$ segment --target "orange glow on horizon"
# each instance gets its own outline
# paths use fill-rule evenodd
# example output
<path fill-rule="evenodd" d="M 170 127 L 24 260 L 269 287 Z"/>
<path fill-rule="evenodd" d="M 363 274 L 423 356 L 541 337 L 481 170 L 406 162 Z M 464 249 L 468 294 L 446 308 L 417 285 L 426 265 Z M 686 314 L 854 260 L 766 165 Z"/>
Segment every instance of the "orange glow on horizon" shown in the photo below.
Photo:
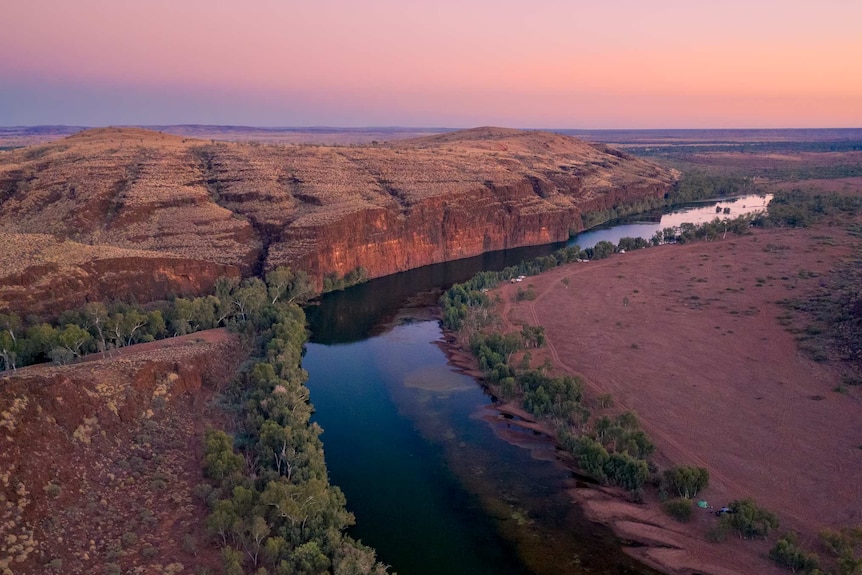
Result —
<path fill-rule="evenodd" d="M 538 7 L 521 0 L 419 3 L 376 0 L 360 3 L 333 0 L 305 3 L 259 0 L 240 4 L 227 0 L 144 1 L 120 0 L 13 0 L 4 10 L 11 24 L 0 40 L 0 79 L 22 94 L 52 83 L 97 96 L 106 85 L 121 93 L 147 92 L 161 95 L 145 109 L 149 118 L 171 108 L 169 97 L 174 90 L 200 100 L 200 110 L 217 110 L 206 94 L 229 94 L 230 102 L 268 103 L 258 125 L 334 124 L 327 116 L 360 125 L 379 123 L 425 125 L 498 123 L 517 126 L 595 127 L 862 126 L 862 37 L 856 26 L 862 19 L 862 3 L 823 0 L 814 11 L 808 2 L 763 0 L 755 7 L 739 0 L 701 7 L 679 0 L 659 0 L 650 4 L 621 0 L 613 6 L 580 6 L 564 0 L 546 0 Z M 27 99 L 22 96 L 17 113 L 26 116 Z M 16 123 L 1 112 L 0 124 Z M 117 114 L 136 113 L 117 104 Z M 227 110 L 223 122 L 234 123 Z"/>

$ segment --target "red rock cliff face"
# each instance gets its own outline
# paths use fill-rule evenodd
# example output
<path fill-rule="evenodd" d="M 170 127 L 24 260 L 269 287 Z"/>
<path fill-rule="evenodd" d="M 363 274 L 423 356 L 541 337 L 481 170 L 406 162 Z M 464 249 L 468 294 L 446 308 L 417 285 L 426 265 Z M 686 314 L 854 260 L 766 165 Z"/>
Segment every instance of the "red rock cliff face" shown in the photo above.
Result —
<path fill-rule="evenodd" d="M 582 230 L 582 215 L 652 198 L 661 198 L 668 188 L 662 185 L 649 185 L 632 190 L 620 190 L 600 196 L 578 206 L 568 206 L 557 209 L 528 212 L 502 207 L 496 194 L 487 189 L 478 189 L 459 198 L 425 200 L 406 213 L 381 208 L 365 210 L 343 218 L 338 224 L 308 229 L 288 230 L 280 243 L 271 247 L 270 258 L 275 261 L 285 260 L 318 276 L 332 272 L 343 275 L 360 266 L 367 269 L 370 277 L 378 277 L 426 265 L 473 256 L 489 251 L 564 241 L 574 232 Z M 295 243 L 300 244 L 310 236 L 319 247 L 294 261 L 280 253 L 281 248 Z M 527 181 L 519 187 L 531 187 Z"/>
<path fill-rule="evenodd" d="M 257 150 L 224 146 L 207 147 L 211 179 L 225 182 L 219 192 L 225 206 L 245 216 L 265 235 L 265 266 L 290 265 L 309 270 L 316 278 L 328 273 L 342 275 L 362 265 L 373 278 L 433 263 L 477 255 L 486 251 L 560 241 L 582 228 L 582 214 L 659 199 L 673 186 L 674 176 L 664 169 L 610 149 L 551 134 L 497 129 L 479 129 L 397 143 L 387 148 L 305 148 Z M 239 173 L 246 176 L 231 180 L 226 176 Z"/>
<path fill-rule="evenodd" d="M 560 241 L 581 228 L 583 214 L 646 202 L 666 194 L 676 178 L 668 170 L 613 150 L 550 133 L 483 128 L 373 147 L 281 146 L 201 142 L 135 129 L 88 130 L 56 143 L 0 154 L 0 238 L 5 248 L 0 254 L 0 309 L 14 309 L 22 314 L 74 306 L 95 299 L 160 299 L 171 293 L 192 294 L 207 291 L 219 275 L 254 275 L 283 264 L 306 269 L 319 280 L 328 273 L 343 275 L 361 265 L 374 277 L 493 250 Z"/>

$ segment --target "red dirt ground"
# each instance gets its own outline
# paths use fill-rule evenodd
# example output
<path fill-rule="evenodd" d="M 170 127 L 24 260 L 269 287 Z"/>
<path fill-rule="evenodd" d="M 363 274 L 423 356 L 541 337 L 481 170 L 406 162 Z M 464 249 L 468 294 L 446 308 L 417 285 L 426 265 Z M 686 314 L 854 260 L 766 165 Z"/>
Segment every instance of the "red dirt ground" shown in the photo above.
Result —
<path fill-rule="evenodd" d="M 849 195 L 858 195 L 862 194 L 862 177 L 848 177 L 846 178 L 824 179 L 815 179 L 785 182 L 779 182 L 766 186 L 771 191 L 801 189 L 815 189 L 822 192 L 832 192 Z"/>
<path fill-rule="evenodd" d="M 734 499 L 750 497 L 779 516 L 782 530 L 801 531 L 803 542 L 814 543 L 818 530 L 862 525 L 862 394 L 858 388 L 832 391 L 840 382 L 840 365 L 832 362 L 816 363 L 801 352 L 794 337 L 777 319 L 787 311 L 775 302 L 786 297 L 803 297 L 819 286 L 818 277 L 861 248 L 858 241 L 839 226 L 802 230 L 764 231 L 714 242 L 664 246 L 615 256 L 603 261 L 571 264 L 498 290 L 503 300 L 500 311 L 509 330 L 524 322 L 545 327 L 548 344 L 532 352 L 534 366 L 549 358 L 557 371 L 583 375 L 589 397 L 612 393 L 616 410 L 633 409 L 658 447 L 656 463 L 708 467 L 711 485 L 702 496 L 717 507 Z M 726 573 L 783 572 L 765 557 L 771 542 L 706 543 L 704 534 L 717 520 L 711 513 L 700 512 L 692 525 L 673 522 L 655 505 L 633 505 L 594 489 L 572 492 L 596 520 L 610 523 L 623 538 L 648 544 L 629 550 L 647 563 L 671 573 Z M 538 296 L 532 301 L 515 302 L 516 289 L 532 286 Z"/>
<path fill-rule="evenodd" d="M 209 546 L 204 524 L 206 505 L 193 491 L 202 481 L 203 438 L 208 425 L 218 425 L 223 416 L 209 401 L 216 389 L 230 378 L 244 355 L 239 339 L 222 328 L 122 349 L 106 359 L 95 353 L 79 363 L 66 366 L 35 365 L 0 375 L 0 568 L 0 574 L 96 574 L 117 572 L 156 575 L 191 573 L 194 567 L 217 569 L 220 565 L 218 554 Z"/>

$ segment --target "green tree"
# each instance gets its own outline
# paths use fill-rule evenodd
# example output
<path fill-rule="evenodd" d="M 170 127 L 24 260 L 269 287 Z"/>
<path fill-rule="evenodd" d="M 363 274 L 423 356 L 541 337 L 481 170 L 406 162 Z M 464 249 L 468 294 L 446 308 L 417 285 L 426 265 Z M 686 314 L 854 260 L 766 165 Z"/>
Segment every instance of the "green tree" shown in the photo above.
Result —
<path fill-rule="evenodd" d="M 616 248 L 613 243 L 604 240 L 597 243 L 593 248 L 593 259 L 604 259 L 609 257 L 615 252 Z"/>
<path fill-rule="evenodd" d="M 661 230 L 662 235 L 663 243 L 667 243 L 674 242 L 677 236 L 677 232 L 676 228 L 672 227 L 666 227 Z"/>
<path fill-rule="evenodd" d="M 534 348 L 542 347 L 545 343 L 545 330 L 543 326 L 534 326 L 525 324 L 522 328 L 521 333 L 521 338 L 527 348 Z"/>
<path fill-rule="evenodd" d="M 345 498 L 338 488 L 328 485 L 325 479 L 314 478 L 302 483 L 288 483 L 282 479 L 268 482 L 260 496 L 261 503 L 266 509 L 268 523 L 273 526 L 274 532 L 285 539 L 292 546 L 296 546 L 316 537 L 322 537 L 329 529 L 342 530 L 354 523 L 354 516 L 345 510 Z"/>
<path fill-rule="evenodd" d="M 386 566 L 376 561 L 374 550 L 346 537 L 341 540 L 328 545 L 333 548 L 332 557 L 332 569 L 333 575 L 355 575 L 359 574 L 378 575 L 384 575 L 388 572 Z"/>
<path fill-rule="evenodd" d="M 622 437 L 617 440 L 616 446 L 618 451 L 626 452 L 638 459 L 645 459 L 654 452 L 655 446 L 646 433 L 639 429 L 626 432 Z"/>
<path fill-rule="evenodd" d="M 146 324 L 146 334 L 150 340 L 159 339 L 165 337 L 167 326 L 163 315 L 160 310 L 152 310 L 147 313 Z"/>
<path fill-rule="evenodd" d="M 15 370 L 19 352 L 20 352 L 18 338 L 16 334 L 20 333 L 21 323 L 19 317 L 13 312 L 8 314 L 0 314 L 0 360 L 2 360 L 2 370 Z"/>
<path fill-rule="evenodd" d="M 293 569 L 292 573 L 296 575 L 325 575 L 329 570 L 330 562 L 326 555 L 322 552 L 317 542 L 313 541 L 309 541 L 297 547 L 291 554 L 290 559 Z"/>
<path fill-rule="evenodd" d="M 222 562 L 225 575 L 244 575 L 243 562 L 243 556 L 242 552 L 231 547 L 224 547 L 221 552 L 222 558 Z"/>
<path fill-rule="evenodd" d="M 263 281 L 257 278 L 250 278 L 243 281 L 239 288 L 236 289 L 233 294 L 233 304 L 240 320 L 244 323 L 258 316 L 268 302 L 267 295 L 267 288 Z"/>
<path fill-rule="evenodd" d="M 118 348 L 136 343 L 138 338 L 139 332 L 147 323 L 147 316 L 137 309 L 130 307 L 125 307 L 124 309 L 118 310 L 111 314 L 107 321 L 108 332 L 114 346 Z"/>
<path fill-rule="evenodd" d="M 689 522 L 693 516 L 693 505 L 691 500 L 686 498 L 680 498 L 678 499 L 672 499 L 662 503 L 662 508 L 668 515 L 681 522 Z"/>
<path fill-rule="evenodd" d="M 577 458 L 579 467 L 586 473 L 601 481 L 606 480 L 605 466 L 609 460 L 610 456 L 606 449 L 598 442 L 586 436 L 580 436 L 575 441 L 573 453 Z"/>
<path fill-rule="evenodd" d="M 607 416 L 603 415 L 595 422 L 594 428 L 597 439 L 603 446 L 609 440 L 615 426 L 614 422 Z"/>
<path fill-rule="evenodd" d="M 5 330 L 0 333 L 0 363 L 0 367 L 3 371 L 16 369 L 16 364 L 18 356 L 18 344 L 17 340 L 14 336 L 14 332 Z"/>
<path fill-rule="evenodd" d="M 211 329 L 221 324 L 232 312 L 233 308 L 229 305 L 229 311 L 225 311 L 225 306 L 221 299 L 212 295 L 194 298 L 176 298 L 173 302 L 168 314 L 167 322 L 172 332 L 177 335 L 182 335 L 206 329 Z"/>
<path fill-rule="evenodd" d="M 788 568 L 793 572 L 807 574 L 819 569 L 819 561 L 817 555 L 813 553 L 806 552 L 799 546 L 798 539 L 795 533 L 790 532 L 781 537 L 771 549 L 769 553 L 770 558 L 776 562 L 780 566 Z"/>
<path fill-rule="evenodd" d="M 220 537 L 223 545 L 227 545 L 228 538 L 233 536 L 236 530 L 235 527 L 238 523 L 240 519 L 231 500 L 223 499 L 215 502 L 213 508 L 206 521 L 206 525 L 209 532 Z"/>
<path fill-rule="evenodd" d="M 709 482 L 709 474 L 707 469 L 701 467 L 681 466 L 664 470 L 663 477 L 667 489 L 674 491 L 681 497 L 688 498 L 695 497 L 699 492 L 707 487 Z"/>
<path fill-rule="evenodd" d="M 303 304 L 316 295 L 316 291 L 313 283 L 305 271 L 299 270 L 295 272 L 286 266 L 280 266 L 266 274 L 266 280 L 268 295 L 273 305 L 282 298 L 289 303 Z"/>
<path fill-rule="evenodd" d="M 610 482 L 631 491 L 639 489 L 649 477 L 649 471 L 646 461 L 636 459 L 625 453 L 613 453 L 609 457 L 604 466 L 604 473 Z"/>
<path fill-rule="evenodd" d="M 108 349 L 106 333 L 105 332 L 109 317 L 109 313 L 104 303 L 98 302 L 91 302 L 85 305 L 83 313 L 86 319 L 89 328 L 97 343 L 97 351 L 104 355 Z"/>
<path fill-rule="evenodd" d="M 57 331 L 50 325 L 46 323 L 42 323 L 27 328 L 26 346 L 22 353 L 24 357 L 22 363 L 30 364 L 47 361 L 49 352 L 57 345 Z"/>
<path fill-rule="evenodd" d="M 57 333 L 57 342 L 59 346 L 65 349 L 70 353 L 72 357 L 80 357 L 84 346 L 91 340 L 91 336 L 88 331 L 77 325 L 71 324 L 67 324 L 65 328 Z"/>
<path fill-rule="evenodd" d="M 765 538 L 769 531 L 778 527 L 778 520 L 774 514 L 760 507 L 751 499 L 734 500 L 729 505 L 730 512 L 722 518 L 741 538 Z"/>
<path fill-rule="evenodd" d="M 214 328 L 217 324 L 217 311 L 220 305 L 220 300 L 214 296 L 208 295 L 209 296 L 194 298 L 192 301 L 192 315 L 190 320 L 190 324 L 192 332 Z"/>
<path fill-rule="evenodd" d="M 283 427 L 275 419 L 266 419 L 260 428 L 260 433 L 256 448 L 262 460 L 269 463 L 275 470 L 278 475 L 283 475 L 289 483 L 298 464 L 309 462 L 305 452 L 307 448 L 313 449 L 318 446 L 307 434 L 305 422 L 289 421 L 295 413 L 290 409 L 282 415 L 287 415 L 287 426 Z"/>
<path fill-rule="evenodd" d="M 856 552 L 862 541 L 862 528 L 845 528 L 839 531 L 823 530 L 820 534 L 821 540 L 826 548 L 837 558 L 840 575 L 862 575 L 862 556 L 857 556 Z"/>
<path fill-rule="evenodd" d="M 139 338 L 142 333 L 142 329 L 147 325 L 147 316 L 140 310 L 135 308 L 131 308 L 124 314 L 121 315 L 121 320 L 118 324 L 121 331 L 117 333 L 122 335 L 125 345 L 128 346 L 140 342 Z"/>
<path fill-rule="evenodd" d="M 224 431 L 217 430 L 207 432 L 205 442 L 204 470 L 207 476 L 221 483 L 225 478 L 242 469 L 244 462 L 243 457 L 233 452 L 233 441 Z"/>
<path fill-rule="evenodd" d="M 257 568 L 259 557 L 262 547 L 270 532 L 270 526 L 260 515 L 254 515 L 243 532 L 242 540 L 244 549 L 251 560 L 253 566 Z"/>
<path fill-rule="evenodd" d="M 283 537 L 277 536 L 269 536 L 264 543 L 263 554 L 265 563 L 271 566 L 277 566 L 281 561 L 287 557 L 290 550 L 289 546 Z"/>

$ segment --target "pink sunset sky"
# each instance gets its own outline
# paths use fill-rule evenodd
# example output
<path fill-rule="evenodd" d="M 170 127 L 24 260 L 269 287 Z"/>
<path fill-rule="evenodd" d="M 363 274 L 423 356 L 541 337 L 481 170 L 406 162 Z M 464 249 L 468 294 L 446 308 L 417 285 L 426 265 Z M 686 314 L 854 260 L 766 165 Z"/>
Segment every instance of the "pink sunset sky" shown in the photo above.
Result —
<path fill-rule="evenodd" d="M 862 127 L 862 0 L 617 0 L 610 2 L 571 0 L 246 0 L 1 0 L 3 33 L 0 37 L 0 125 L 68 124 L 77 125 L 200 123 L 266 126 L 418 126 L 462 127 L 492 125 L 532 128 Z"/>

